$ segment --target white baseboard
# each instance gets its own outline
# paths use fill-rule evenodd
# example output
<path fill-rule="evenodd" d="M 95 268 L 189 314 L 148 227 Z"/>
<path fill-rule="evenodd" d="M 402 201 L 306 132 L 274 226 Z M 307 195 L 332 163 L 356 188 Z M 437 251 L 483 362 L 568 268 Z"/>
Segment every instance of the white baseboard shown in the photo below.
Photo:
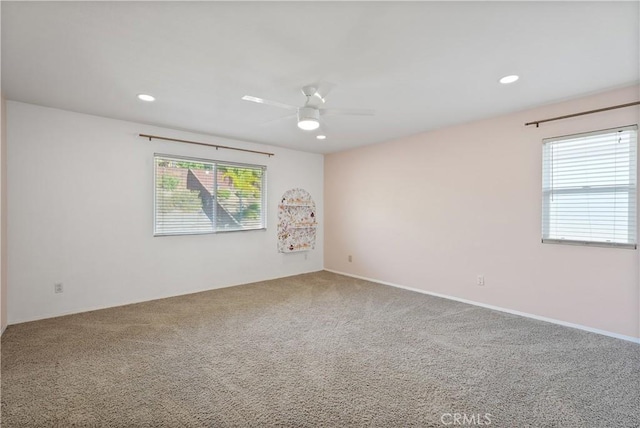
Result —
<path fill-rule="evenodd" d="M 473 301 L 453 296 L 432 292 L 388 282 L 325 268 L 326 271 L 346 276 L 381 284 L 403 289 L 468 304 L 511 314 L 564 326 L 602 335 L 640 344 L 640 338 L 623 335 L 582 325 L 559 320 L 537 315 L 500 307 L 483 303 Z"/>
<path fill-rule="evenodd" d="M 155 296 L 151 298 L 136 299 L 124 302 L 119 302 L 114 304 L 100 305 L 93 306 L 39 315 L 35 317 L 15 318 L 11 318 L 6 325 L 14 325 L 28 322 L 37 321 L 65 316 L 94 311 L 130 305 L 164 299 L 211 291 L 215 290 L 260 282 L 273 280 L 322 271 L 324 269 L 294 273 L 282 276 L 273 277 L 245 283 L 241 283 L 222 285 L 217 287 L 192 290 L 180 293 L 175 293 L 163 295 Z"/>

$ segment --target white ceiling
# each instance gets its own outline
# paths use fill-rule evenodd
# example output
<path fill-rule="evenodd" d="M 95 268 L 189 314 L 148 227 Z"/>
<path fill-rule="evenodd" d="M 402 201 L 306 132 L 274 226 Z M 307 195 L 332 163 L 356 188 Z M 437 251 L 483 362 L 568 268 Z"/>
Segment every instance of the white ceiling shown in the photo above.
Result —
<path fill-rule="evenodd" d="M 115 118 L 322 153 L 326 153 L 386 140 L 639 82 L 639 2 L 178 2 L 2 2 L 2 89 L 8 99 Z M 324 107 L 376 109 L 376 117 L 324 116 L 326 141 L 315 140 L 316 133 L 297 129 L 294 118 L 272 121 L 290 112 L 240 100 L 247 94 L 302 106 L 301 86 L 318 81 L 336 83 Z M 520 74 L 520 82 L 506 86 L 496 83 L 505 74 Z M 136 100 L 137 93 L 150 93 L 158 98 L 154 104 Z"/>

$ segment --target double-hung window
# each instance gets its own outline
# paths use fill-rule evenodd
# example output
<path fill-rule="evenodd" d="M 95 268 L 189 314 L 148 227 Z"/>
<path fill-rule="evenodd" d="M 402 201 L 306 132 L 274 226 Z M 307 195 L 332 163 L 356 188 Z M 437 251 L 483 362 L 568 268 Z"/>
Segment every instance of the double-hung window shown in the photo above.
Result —
<path fill-rule="evenodd" d="M 172 235 L 195 234 L 262 229 L 266 228 L 266 166 L 239 164 L 216 161 L 160 155 L 154 155 L 155 180 L 154 199 L 154 235 Z"/>
<path fill-rule="evenodd" d="M 543 140 L 543 187 L 542 242 L 613 246 L 636 248 L 637 240 L 636 222 L 637 192 L 637 125 Z"/>

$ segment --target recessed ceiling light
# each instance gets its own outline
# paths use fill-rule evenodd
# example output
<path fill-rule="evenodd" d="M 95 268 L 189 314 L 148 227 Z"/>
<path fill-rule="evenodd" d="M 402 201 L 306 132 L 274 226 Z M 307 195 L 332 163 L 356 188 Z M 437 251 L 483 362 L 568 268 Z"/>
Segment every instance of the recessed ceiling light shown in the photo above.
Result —
<path fill-rule="evenodd" d="M 142 101 L 151 102 L 155 101 L 155 97 L 151 96 L 153 95 L 143 94 L 139 94 L 138 93 L 137 98 Z"/>
<path fill-rule="evenodd" d="M 514 82 L 518 80 L 520 76 L 516 75 L 509 75 L 501 78 L 499 81 L 502 84 L 509 84 Z"/>
<path fill-rule="evenodd" d="M 317 135 L 316 138 L 320 140 L 322 140 L 326 139 L 326 136 L 324 135 Z"/>

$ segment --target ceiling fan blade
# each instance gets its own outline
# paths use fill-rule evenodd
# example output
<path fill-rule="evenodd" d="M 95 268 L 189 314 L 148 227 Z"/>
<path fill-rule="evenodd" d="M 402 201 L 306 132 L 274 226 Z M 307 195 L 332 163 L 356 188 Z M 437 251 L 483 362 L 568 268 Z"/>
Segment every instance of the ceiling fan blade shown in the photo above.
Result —
<path fill-rule="evenodd" d="M 315 132 L 317 132 L 317 135 L 324 135 L 326 139 L 327 134 L 331 133 L 331 129 L 324 121 L 322 122 L 321 123 L 319 129 Z M 324 140 L 324 138 L 321 138 L 321 140 Z"/>
<path fill-rule="evenodd" d="M 370 116 L 374 115 L 376 111 L 369 109 L 336 109 L 330 108 L 332 109 L 320 109 L 321 115 L 351 115 Z"/>
<path fill-rule="evenodd" d="M 286 120 L 294 119 L 296 117 L 296 113 L 292 113 L 294 114 L 288 114 L 284 116 L 280 116 L 270 120 L 265 121 L 260 123 L 260 125 L 267 125 Z"/>
<path fill-rule="evenodd" d="M 256 103 L 268 105 L 281 108 L 297 110 L 299 107 L 287 104 L 276 101 L 269 100 L 252 96 L 246 95 L 242 97 L 242 100 L 254 102 Z"/>
<path fill-rule="evenodd" d="M 326 102 L 326 98 L 327 96 L 336 85 L 335 83 L 325 81 L 321 81 L 316 84 L 317 91 L 316 89 L 316 91 L 317 95 L 324 104 Z"/>

